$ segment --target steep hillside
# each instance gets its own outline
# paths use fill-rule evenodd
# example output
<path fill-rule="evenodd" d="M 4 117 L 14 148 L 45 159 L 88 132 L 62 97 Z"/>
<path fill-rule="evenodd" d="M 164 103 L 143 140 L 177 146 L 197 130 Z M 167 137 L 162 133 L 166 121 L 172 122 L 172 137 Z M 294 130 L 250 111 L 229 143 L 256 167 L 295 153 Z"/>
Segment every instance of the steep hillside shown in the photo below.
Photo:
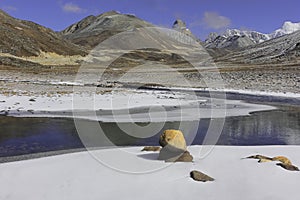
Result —
<path fill-rule="evenodd" d="M 224 56 L 220 56 L 215 60 L 222 61 L 240 63 L 252 63 L 256 64 L 277 63 L 288 64 L 299 63 L 300 59 L 299 60 L 300 50 L 300 30 L 291 34 L 285 35 L 274 39 L 268 40 L 268 41 L 245 48 L 237 52 L 233 52 L 229 53 Z"/>
<path fill-rule="evenodd" d="M 136 28 L 153 26 L 153 25 L 136 17 L 132 15 L 125 14 L 121 14 L 115 11 L 110 11 L 97 16 L 89 16 L 78 22 L 70 26 L 61 32 L 62 36 L 76 44 L 90 48 L 93 48 L 106 39 L 118 33 L 125 31 L 131 30 Z"/>
<path fill-rule="evenodd" d="M 16 56 L 38 56 L 42 52 L 48 52 L 55 53 L 59 55 L 85 55 L 86 51 L 82 48 L 64 39 L 58 34 L 51 30 L 35 23 L 28 21 L 16 19 L 10 16 L 6 13 L 0 10 L 0 53 L 9 54 Z"/>

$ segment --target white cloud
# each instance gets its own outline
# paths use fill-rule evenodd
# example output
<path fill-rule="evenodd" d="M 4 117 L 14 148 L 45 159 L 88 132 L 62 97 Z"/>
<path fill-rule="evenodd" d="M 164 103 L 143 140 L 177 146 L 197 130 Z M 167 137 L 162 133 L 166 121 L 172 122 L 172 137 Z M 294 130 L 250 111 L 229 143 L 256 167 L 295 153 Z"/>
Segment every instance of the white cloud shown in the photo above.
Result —
<path fill-rule="evenodd" d="M 71 13 L 81 13 L 85 12 L 85 10 L 77 5 L 72 3 L 67 3 L 62 6 L 63 11 Z"/>
<path fill-rule="evenodd" d="M 228 18 L 224 16 L 219 15 L 217 12 L 205 12 L 204 15 L 203 19 L 201 20 L 204 25 L 208 28 L 217 30 L 225 28 L 228 28 L 231 24 L 231 20 Z"/>

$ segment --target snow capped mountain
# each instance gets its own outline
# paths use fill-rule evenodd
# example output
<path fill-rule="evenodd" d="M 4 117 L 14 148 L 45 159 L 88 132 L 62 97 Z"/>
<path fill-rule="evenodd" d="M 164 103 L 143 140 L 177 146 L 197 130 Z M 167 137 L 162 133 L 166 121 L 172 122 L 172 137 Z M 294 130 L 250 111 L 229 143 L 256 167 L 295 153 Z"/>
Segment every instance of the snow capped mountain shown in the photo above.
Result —
<path fill-rule="evenodd" d="M 264 34 L 256 31 L 249 31 L 233 29 L 231 30 L 227 30 L 224 34 L 225 37 L 236 36 L 246 36 L 251 39 L 254 43 L 260 43 L 265 41 L 271 39 L 269 35 L 268 34 Z"/>
<path fill-rule="evenodd" d="M 215 33 L 210 34 L 208 38 L 205 42 L 206 43 L 206 47 L 211 48 L 240 48 L 260 43 L 272 39 L 270 35 L 269 34 L 265 34 L 255 31 L 244 30 L 232 29 L 227 29 L 224 33 L 219 35 Z"/>
<path fill-rule="evenodd" d="M 216 33 L 211 33 L 208 38 L 205 42 L 206 43 L 206 47 L 211 48 L 240 48 L 260 43 L 268 40 L 272 38 L 267 34 L 260 33 L 255 31 L 250 31 L 234 29 L 227 29 L 223 34 L 219 35 Z"/>
<path fill-rule="evenodd" d="M 237 63 L 282 63 L 280 64 L 287 63 L 299 63 L 300 59 L 300 31 L 296 31 L 296 32 L 272 39 L 265 42 L 253 45 L 246 48 L 241 49 L 224 54 L 223 55 L 219 53 L 221 51 L 210 51 L 216 54 L 213 55 L 219 60 L 216 61 L 227 61 L 225 62 L 231 61 Z"/>
<path fill-rule="evenodd" d="M 273 33 L 269 34 L 271 37 L 272 38 L 274 38 L 282 36 L 288 34 L 290 34 L 299 30 L 300 30 L 300 22 L 298 23 L 293 23 L 289 21 L 288 21 L 283 24 L 282 28 L 275 30 Z"/>
<path fill-rule="evenodd" d="M 245 47 L 250 45 L 257 44 L 267 41 L 271 39 L 283 36 L 297 31 L 300 30 L 300 22 L 298 23 L 293 23 L 289 21 L 288 21 L 283 24 L 282 28 L 278 29 L 273 32 L 269 34 L 266 34 L 255 31 L 244 30 L 232 29 L 228 29 L 223 33 L 221 34 L 213 33 L 209 35 L 205 42 L 206 43 L 206 47 L 215 48 L 230 48 Z M 245 42 L 237 42 L 237 40 L 242 40 Z"/>

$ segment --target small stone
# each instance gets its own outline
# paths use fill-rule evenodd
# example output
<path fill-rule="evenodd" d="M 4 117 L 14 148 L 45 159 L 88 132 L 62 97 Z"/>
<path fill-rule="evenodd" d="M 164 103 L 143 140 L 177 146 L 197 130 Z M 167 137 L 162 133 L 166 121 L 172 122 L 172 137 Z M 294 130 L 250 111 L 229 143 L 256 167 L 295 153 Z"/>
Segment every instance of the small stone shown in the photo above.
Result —
<path fill-rule="evenodd" d="M 28 100 L 32 102 L 33 102 L 37 101 L 36 100 L 32 98 L 30 99 Z"/>
<path fill-rule="evenodd" d="M 5 110 L 1 110 L 0 112 L 1 114 L 0 115 L 5 116 L 7 116 L 9 113 L 9 111 Z M 3 114 L 2 115 L 2 113 L 3 113 Z"/>
<path fill-rule="evenodd" d="M 195 170 L 190 172 L 190 176 L 193 180 L 198 181 L 205 182 L 210 181 L 214 181 L 214 178 L 211 177 L 201 172 Z"/>
<path fill-rule="evenodd" d="M 254 155 L 246 157 L 248 158 L 251 159 L 249 158 L 254 159 L 259 159 L 272 160 L 272 158 L 266 156 L 260 155 Z"/>
<path fill-rule="evenodd" d="M 161 149 L 161 147 L 155 146 L 148 146 L 144 147 L 141 151 L 154 151 L 154 152 L 162 150 Z"/>
<path fill-rule="evenodd" d="M 26 110 L 32 114 L 34 114 L 34 110 Z"/>
<path fill-rule="evenodd" d="M 281 163 L 277 163 L 276 165 L 280 166 L 285 169 L 287 170 L 294 171 L 299 171 L 299 168 L 291 164 Z"/>

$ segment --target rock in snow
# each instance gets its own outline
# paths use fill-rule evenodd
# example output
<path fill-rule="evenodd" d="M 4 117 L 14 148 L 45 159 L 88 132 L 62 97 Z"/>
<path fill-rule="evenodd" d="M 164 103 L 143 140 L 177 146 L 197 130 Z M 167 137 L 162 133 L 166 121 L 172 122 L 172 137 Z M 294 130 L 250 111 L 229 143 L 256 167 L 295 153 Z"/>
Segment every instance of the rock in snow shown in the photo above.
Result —
<path fill-rule="evenodd" d="M 190 162 L 194 161 L 192 156 L 187 150 L 186 142 L 184 136 L 182 132 L 178 130 L 165 130 L 163 134 L 160 137 L 159 144 L 163 147 L 160 152 L 159 155 L 158 159 L 160 160 L 164 160 L 167 162 Z"/>
<path fill-rule="evenodd" d="M 284 199 L 295 200 L 299 199 L 300 173 L 284 170 L 272 163 L 259 164 L 253 160 L 239 158 L 258 153 L 265 155 L 287 155 L 296 165 L 300 163 L 299 154 L 300 146 L 216 146 L 211 153 L 204 157 L 200 153 L 203 146 L 191 146 L 187 148 L 195 158 L 194 163 L 166 163 L 144 157 L 147 152 L 141 152 L 141 147 L 113 148 L 99 150 L 91 152 L 80 152 L 36 159 L 0 164 L 0 199 L 41 199 L 45 200 L 60 199 L 70 200 L 93 199 L 117 199 L 121 197 L 126 200 L 141 199 L 145 200 L 162 199 L 187 199 L 192 200 L 205 199 L 256 200 L 274 199 L 279 200 Z M 189 178 L 191 170 L 197 170 L 213 176 L 215 181 L 202 184 Z M 101 157 L 101 163 L 94 159 L 97 155 Z M 128 171 L 141 173 L 128 173 Z"/>
<path fill-rule="evenodd" d="M 162 147 L 171 146 L 176 149 L 185 151 L 187 147 L 186 146 L 186 142 L 183 133 L 179 130 L 165 130 L 161 136 L 160 137 L 159 142 Z"/>
<path fill-rule="evenodd" d="M 194 170 L 190 172 L 190 176 L 193 180 L 198 181 L 206 182 L 209 181 L 214 181 L 214 178 L 211 177 L 199 171 Z"/>
<path fill-rule="evenodd" d="M 161 149 L 161 147 L 155 146 L 148 146 L 144 147 L 141 151 L 153 151 L 154 152 L 162 150 Z"/>

